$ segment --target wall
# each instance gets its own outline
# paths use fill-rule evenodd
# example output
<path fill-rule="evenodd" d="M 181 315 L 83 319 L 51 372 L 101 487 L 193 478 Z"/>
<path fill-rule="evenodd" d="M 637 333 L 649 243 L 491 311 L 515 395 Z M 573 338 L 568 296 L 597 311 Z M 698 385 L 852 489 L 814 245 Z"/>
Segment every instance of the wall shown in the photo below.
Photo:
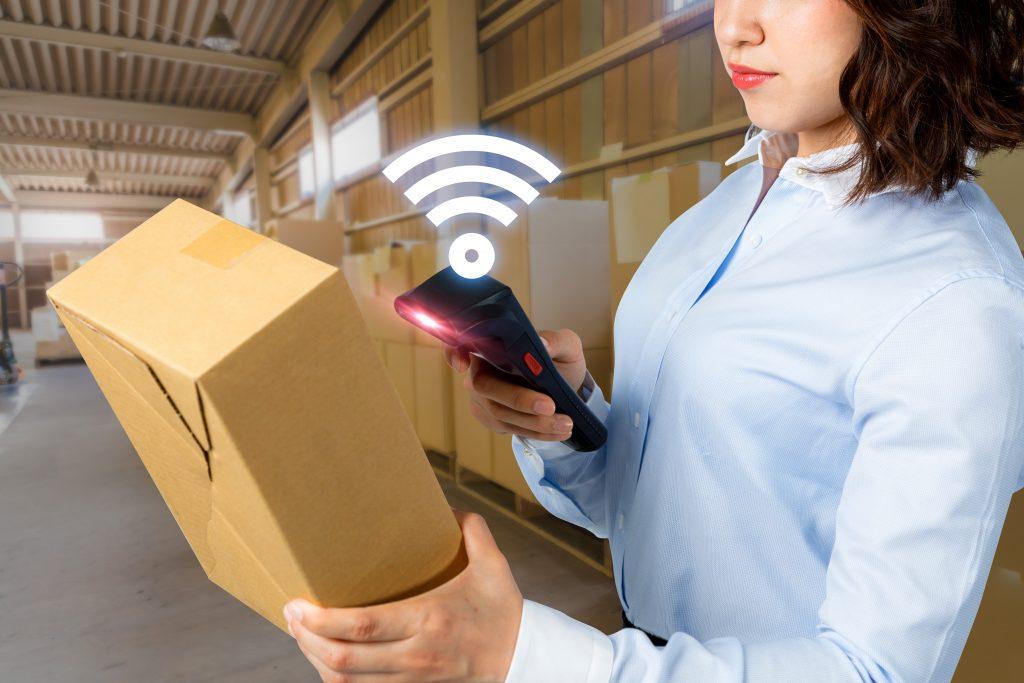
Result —
<path fill-rule="evenodd" d="M 664 15 L 664 0 L 535 0 L 481 2 L 478 67 L 482 129 L 521 140 L 548 154 L 567 174 L 541 191 L 543 195 L 570 198 L 605 198 L 612 178 L 677 163 L 702 159 L 724 161 L 742 145 L 742 127 L 727 135 L 668 150 L 658 149 L 658 143 L 689 133 L 699 135 L 717 125 L 744 118 L 742 98 L 727 79 L 708 15 L 695 27 L 662 43 L 645 37 L 656 35 Z M 334 92 L 332 122 L 339 120 L 372 97 L 377 97 L 382 129 L 382 148 L 385 160 L 434 134 L 429 9 L 426 0 L 394 0 L 387 2 L 331 72 L 330 81 Z M 349 228 L 351 252 L 367 251 L 392 239 L 432 239 L 436 231 L 375 167 L 336 187 L 337 212 Z M 303 111 L 271 149 L 272 203 L 278 215 L 304 218 L 313 216 L 312 199 L 300 197 L 297 156 L 310 142 L 309 116 Z M 547 88 L 538 99 L 531 92 L 547 79 L 560 79 L 581 67 L 593 71 L 584 81 Z M 645 45 L 625 60 L 605 61 L 600 57 L 639 37 Z M 403 179 L 403 187 L 431 170 L 427 166 Z"/>

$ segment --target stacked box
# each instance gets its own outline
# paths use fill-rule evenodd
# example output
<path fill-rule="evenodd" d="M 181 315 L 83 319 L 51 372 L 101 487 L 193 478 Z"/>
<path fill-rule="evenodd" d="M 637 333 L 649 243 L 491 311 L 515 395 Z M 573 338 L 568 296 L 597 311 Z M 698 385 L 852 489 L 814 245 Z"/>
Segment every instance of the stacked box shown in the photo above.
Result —
<path fill-rule="evenodd" d="M 625 289 L 644 257 L 662 233 L 673 220 L 710 193 L 721 181 L 721 165 L 716 162 L 698 161 L 627 177 L 612 179 L 610 208 L 611 214 L 611 272 L 610 307 L 612 321 Z"/>
<path fill-rule="evenodd" d="M 506 228 L 496 227 L 488 233 L 497 253 L 492 276 L 511 287 L 520 303 L 538 331 L 567 328 L 579 335 L 592 373 L 604 391 L 609 391 L 604 367 L 610 368 L 612 332 L 610 309 L 610 240 L 608 203 L 600 200 L 565 200 L 538 197 L 516 221 Z M 511 448 L 511 435 L 492 434 L 491 479 L 531 501 L 536 501 L 525 481 Z"/>

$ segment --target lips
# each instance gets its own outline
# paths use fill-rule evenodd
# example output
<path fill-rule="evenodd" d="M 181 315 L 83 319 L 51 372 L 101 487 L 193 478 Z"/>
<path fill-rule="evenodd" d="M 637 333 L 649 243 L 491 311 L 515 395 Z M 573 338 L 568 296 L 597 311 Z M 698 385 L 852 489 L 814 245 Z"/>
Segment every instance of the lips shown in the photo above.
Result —
<path fill-rule="evenodd" d="M 763 71 L 739 64 L 729 62 L 728 65 L 731 71 L 731 79 L 735 87 L 745 90 L 759 86 L 779 74 L 776 73 Z"/>

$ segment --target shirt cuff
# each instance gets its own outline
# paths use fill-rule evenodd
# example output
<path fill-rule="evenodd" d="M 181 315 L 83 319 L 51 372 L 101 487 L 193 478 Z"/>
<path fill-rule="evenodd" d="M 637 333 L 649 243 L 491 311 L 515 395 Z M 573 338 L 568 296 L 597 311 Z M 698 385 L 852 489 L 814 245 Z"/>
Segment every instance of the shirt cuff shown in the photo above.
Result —
<path fill-rule="evenodd" d="M 520 626 L 511 665 L 504 683 L 609 683 L 612 674 L 613 648 L 610 638 L 600 631 L 572 618 L 557 610 L 529 600 L 524 600 Z"/>
<path fill-rule="evenodd" d="M 515 434 L 511 437 L 520 441 L 527 453 L 535 454 L 543 458 L 553 458 L 578 452 L 569 446 L 559 441 L 551 441 L 535 440 Z M 610 409 L 610 405 L 605 399 L 600 385 L 595 383 L 594 389 L 585 404 L 601 423 L 605 425 Z"/>

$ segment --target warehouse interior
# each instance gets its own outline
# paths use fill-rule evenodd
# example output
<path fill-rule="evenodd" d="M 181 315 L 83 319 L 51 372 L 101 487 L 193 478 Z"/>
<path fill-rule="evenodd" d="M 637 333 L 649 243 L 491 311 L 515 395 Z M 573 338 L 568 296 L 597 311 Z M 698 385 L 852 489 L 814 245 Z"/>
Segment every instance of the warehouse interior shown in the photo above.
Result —
<path fill-rule="evenodd" d="M 473 417 L 461 376 L 445 364 L 440 341 L 395 316 L 391 301 L 441 268 L 453 238 L 468 231 L 490 232 L 499 250 L 495 276 L 513 286 L 539 329 L 566 327 L 579 331 L 597 384 L 611 388 L 614 310 L 633 273 L 660 231 L 742 164 L 724 164 L 742 145 L 750 123 L 714 40 L 711 0 L 0 0 L 0 260 L 5 266 L 6 319 L 22 379 L 0 393 L 0 679 L 16 681 L 305 681 L 315 675 L 289 637 L 209 581 L 47 297 L 46 291 L 178 198 L 340 269 L 359 306 L 374 345 L 441 488 L 451 506 L 484 514 L 525 595 L 612 634 L 622 627 L 607 543 L 545 511 L 524 481 L 507 436 L 492 433 Z M 436 226 L 380 172 L 389 162 L 426 139 L 470 130 L 518 139 L 554 159 L 562 171 L 506 232 L 494 232 L 480 217 Z M 1010 656 L 1024 631 L 1024 506 L 1018 493 L 1007 520 L 985 596 L 955 680 L 1012 680 L 1021 663 Z M 986 156 L 979 181 L 1024 245 L 1024 153 Z M 565 262 L 587 274 L 566 278 Z M 549 225 L 573 225 L 560 239 Z"/>

